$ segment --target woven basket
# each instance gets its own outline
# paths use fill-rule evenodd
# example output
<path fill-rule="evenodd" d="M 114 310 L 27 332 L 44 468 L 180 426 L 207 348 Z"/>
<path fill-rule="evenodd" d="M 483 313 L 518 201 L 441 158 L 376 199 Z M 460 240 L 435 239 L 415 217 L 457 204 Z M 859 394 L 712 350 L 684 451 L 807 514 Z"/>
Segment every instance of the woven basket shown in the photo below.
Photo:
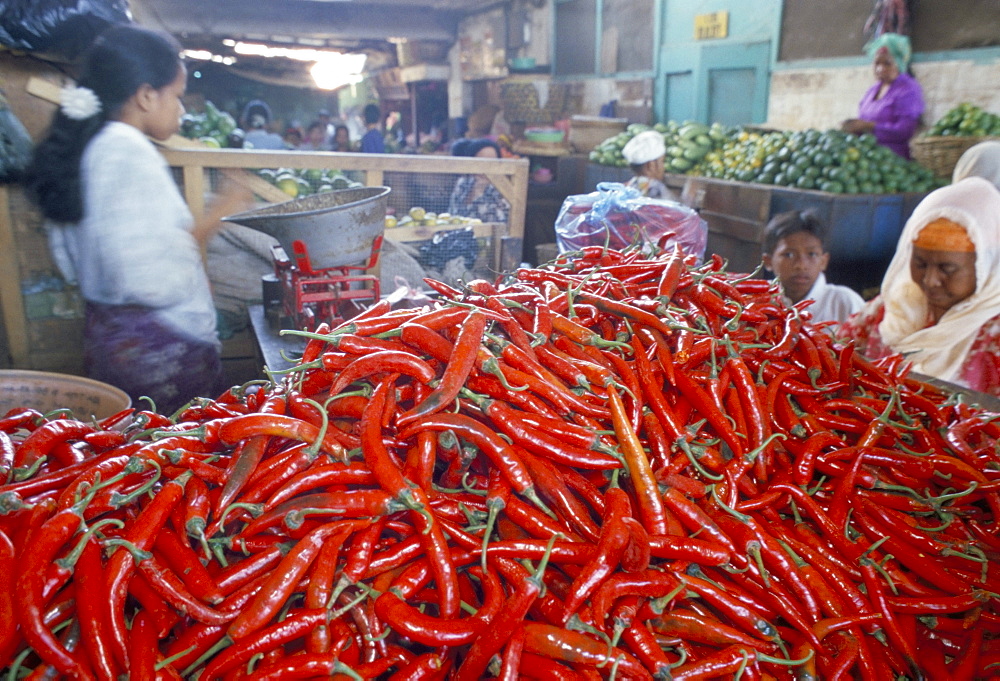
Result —
<path fill-rule="evenodd" d="M 911 153 L 915 161 L 933 171 L 938 177 L 950 179 L 956 164 L 963 153 L 968 149 L 981 142 L 1000 138 L 979 136 L 923 136 L 911 140 L 910 145 Z"/>

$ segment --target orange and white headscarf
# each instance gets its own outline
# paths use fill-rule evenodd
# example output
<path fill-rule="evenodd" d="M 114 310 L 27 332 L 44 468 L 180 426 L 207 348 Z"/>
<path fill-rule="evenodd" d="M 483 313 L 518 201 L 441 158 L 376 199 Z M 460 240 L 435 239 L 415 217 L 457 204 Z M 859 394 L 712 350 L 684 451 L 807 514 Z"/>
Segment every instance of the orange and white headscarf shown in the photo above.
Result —
<path fill-rule="evenodd" d="M 915 371 L 944 380 L 955 381 L 979 329 L 986 321 L 1000 313 L 1000 191 L 991 183 L 979 177 L 971 177 L 932 192 L 917 207 L 903 229 L 896 251 L 883 280 L 881 293 L 885 308 L 885 318 L 878 328 L 882 339 L 890 348 L 907 355 Z M 935 325 L 925 328 L 928 312 L 926 297 L 910 275 L 910 265 L 914 244 L 918 240 L 918 246 L 941 250 L 976 251 L 976 290 L 970 297 L 949 309 Z"/>

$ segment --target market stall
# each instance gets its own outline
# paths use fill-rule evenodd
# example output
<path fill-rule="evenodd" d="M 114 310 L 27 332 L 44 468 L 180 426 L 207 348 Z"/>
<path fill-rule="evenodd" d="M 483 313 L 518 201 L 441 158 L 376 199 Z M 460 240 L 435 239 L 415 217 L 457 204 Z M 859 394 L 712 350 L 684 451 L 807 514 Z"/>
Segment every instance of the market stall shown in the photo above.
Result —
<path fill-rule="evenodd" d="M 906 162 L 876 144 L 871 136 L 855 136 L 833 131 L 808 130 L 791 133 L 764 129 L 681 124 L 670 122 L 652 127 L 663 134 L 667 145 L 666 180 L 672 187 L 681 187 L 682 201 L 698 210 L 710 226 L 708 252 L 725 256 L 733 270 L 750 272 L 758 268 L 765 225 L 777 212 L 812 209 L 829 229 L 830 270 L 838 280 L 861 291 L 877 287 L 904 224 L 921 198 L 940 183 L 929 168 Z M 649 126 L 634 126 L 604 141 L 591 151 L 587 174 L 588 182 L 627 181 L 631 174 L 620 154 L 627 141 Z"/>

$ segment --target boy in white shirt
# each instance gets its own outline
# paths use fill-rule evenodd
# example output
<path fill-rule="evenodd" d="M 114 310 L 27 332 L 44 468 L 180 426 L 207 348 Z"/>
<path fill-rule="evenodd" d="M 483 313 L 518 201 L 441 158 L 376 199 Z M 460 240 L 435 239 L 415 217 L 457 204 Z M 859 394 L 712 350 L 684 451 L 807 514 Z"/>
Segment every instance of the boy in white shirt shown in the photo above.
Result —
<path fill-rule="evenodd" d="M 860 295 L 848 287 L 827 283 L 824 273 L 829 261 L 829 255 L 824 246 L 825 227 L 816 214 L 810 211 L 788 211 L 774 216 L 768 223 L 765 229 L 763 248 L 763 264 L 768 271 L 772 272 L 780 283 L 787 302 L 794 304 L 807 299 L 816 301 L 806 309 L 812 314 L 812 323 L 831 322 L 839 323 L 862 308 L 864 302 Z"/>

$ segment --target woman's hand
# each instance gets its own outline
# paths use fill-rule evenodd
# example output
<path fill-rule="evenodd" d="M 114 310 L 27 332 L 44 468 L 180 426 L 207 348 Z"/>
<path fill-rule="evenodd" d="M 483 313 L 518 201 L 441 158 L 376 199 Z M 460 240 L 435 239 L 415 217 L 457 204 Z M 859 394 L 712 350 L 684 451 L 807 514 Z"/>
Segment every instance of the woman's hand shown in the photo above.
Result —
<path fill-rule="evenodd" d="M 875 122 L 859 119 L 847 119 L 841 123 L 841 130 L 848 133 L 858 135 L 874 132 L 875 126 Z"/>
<path fill-rule="evenodd" d="M 204 246 L 222 227 L 221 218 L 249 209 L 253 204 L 253 194 L 247 189 L 238 183 L 227 180 L 221 180 L 219 190 L 209 208 L 201 219 L 196 221 L 192 232 L 198 243 Z"/>

